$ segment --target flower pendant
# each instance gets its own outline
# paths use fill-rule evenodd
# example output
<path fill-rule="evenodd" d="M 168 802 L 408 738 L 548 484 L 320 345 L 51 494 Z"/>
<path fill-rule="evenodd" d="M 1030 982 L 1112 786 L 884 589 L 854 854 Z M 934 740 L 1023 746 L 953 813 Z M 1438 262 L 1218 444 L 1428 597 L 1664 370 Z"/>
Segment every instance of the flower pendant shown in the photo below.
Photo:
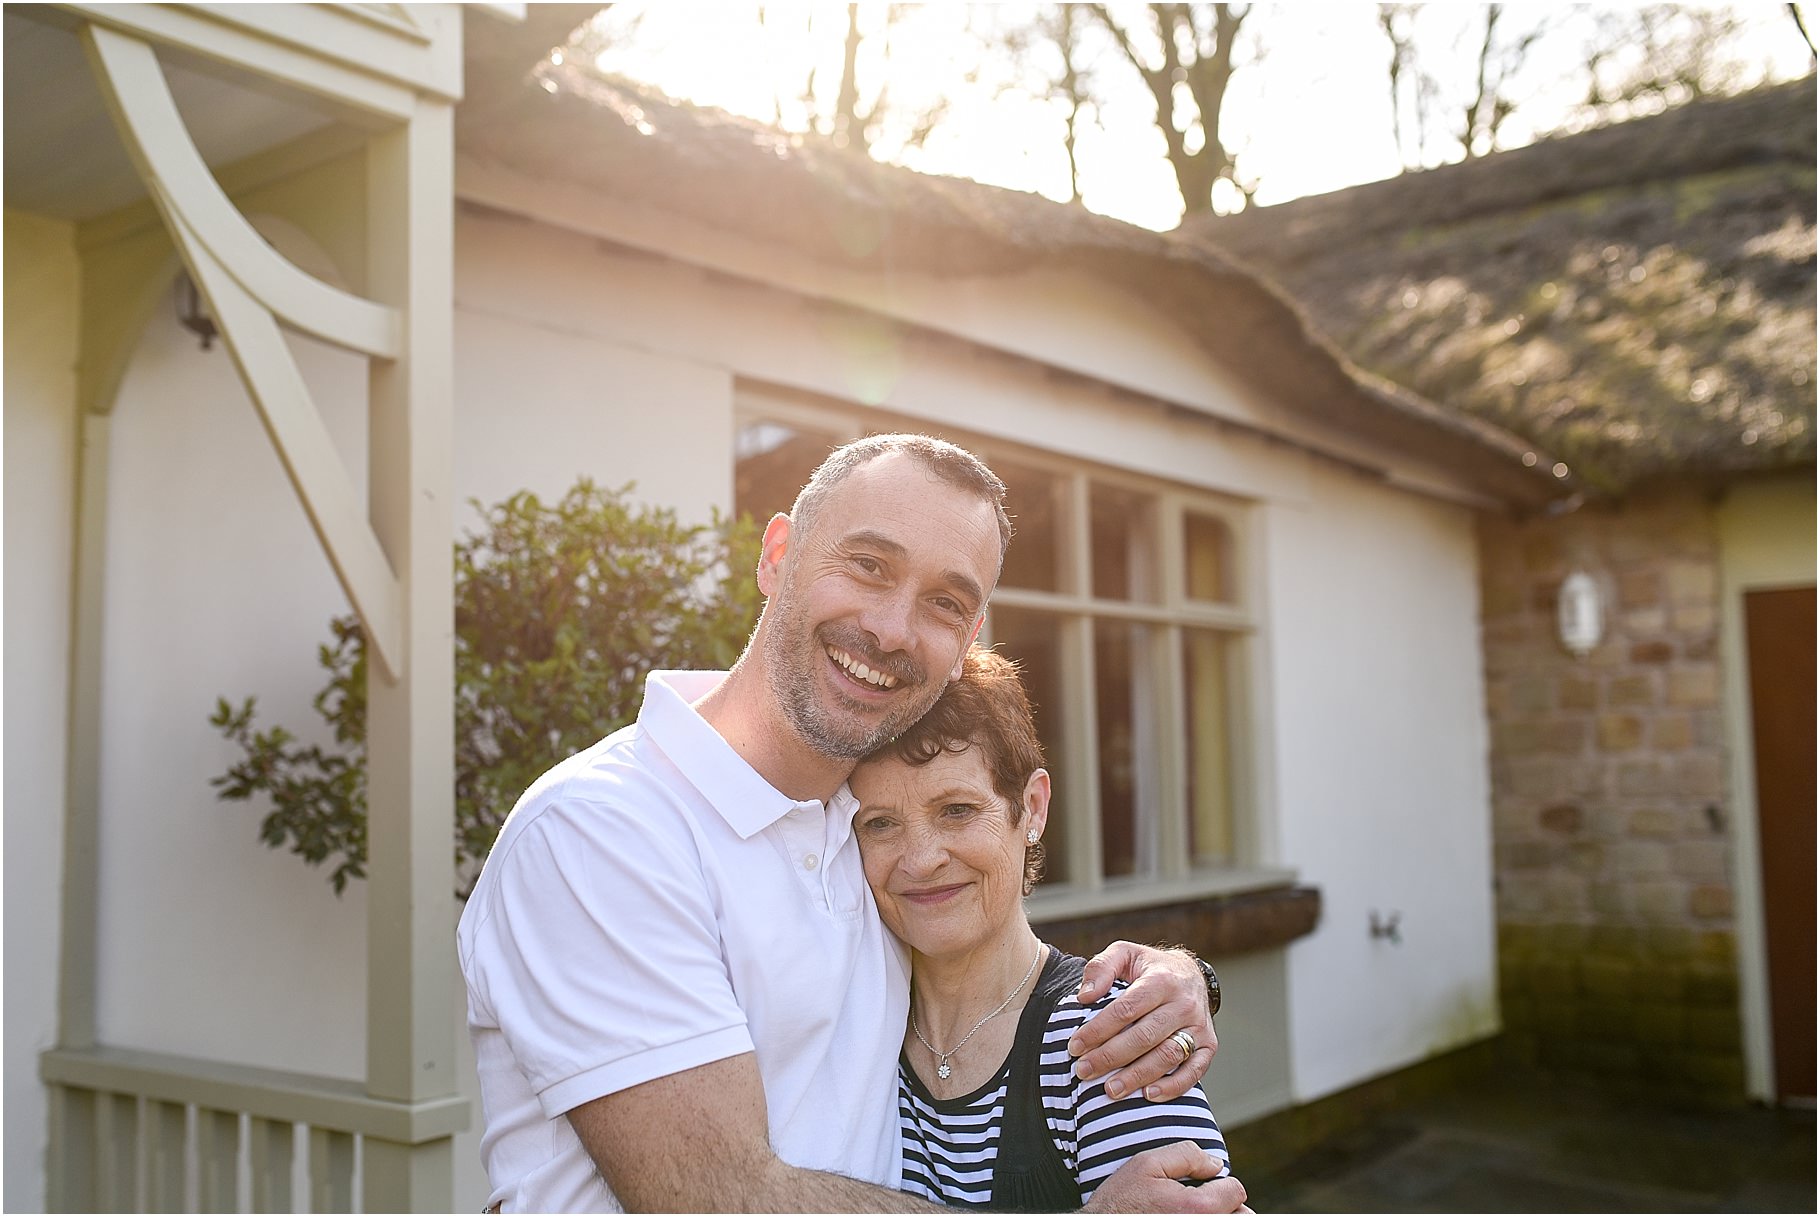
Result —
<path fill-rule="evenodd" d="M 947 1061 L 944 1059 L 939 1062 L 937 1072 L 940 1079 L 947 1080 L 952 1074 L 952 1070 Z"/>

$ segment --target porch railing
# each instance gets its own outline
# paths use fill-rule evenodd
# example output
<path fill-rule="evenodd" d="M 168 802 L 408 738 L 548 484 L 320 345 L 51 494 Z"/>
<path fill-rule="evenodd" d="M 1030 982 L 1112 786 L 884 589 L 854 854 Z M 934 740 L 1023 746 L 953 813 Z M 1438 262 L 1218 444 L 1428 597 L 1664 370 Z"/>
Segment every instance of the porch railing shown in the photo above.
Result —
<path fill-rule="evenodd" d="M 369 1212 L 360 1187 L 364 1144 L 369 1138 L 411 1146 L 449 1137 L 467 1126 L 468 1106 L 461 1096 L 412 1105 L 371 1098 L 359 1082 L 140 1051 L 105 1048 L 50 1050 L 39 1059 L 51 1101 L 51 1154 L 47 1174 L 49 1208 L 60 1212 Z"/>

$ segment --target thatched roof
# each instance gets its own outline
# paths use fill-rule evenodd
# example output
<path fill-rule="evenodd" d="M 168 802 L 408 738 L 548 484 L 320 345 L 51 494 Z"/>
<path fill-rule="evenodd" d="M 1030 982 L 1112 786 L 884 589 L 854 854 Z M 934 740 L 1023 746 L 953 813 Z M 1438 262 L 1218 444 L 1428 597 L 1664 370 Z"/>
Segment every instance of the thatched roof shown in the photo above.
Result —
<path fill-rule="evenodd" d="M 1815 81 L 1809 78 L 1439 169 L 1194 224 L 1192 234 L 1266 272 L 1291 291 L 1315 323 L 1359 363 L 1424 395 L 1515 432 L 1559 454 L 1594 490 L 1615 494 L 1662 477 L 1726 478 L 1755 471 L 1812 467 L 1815 453 Z"/>
<path fill-rule="evenodd" d="M 1221 252 L 1027 194 L 897 168 L 722 112 L 673 101 L 646 87 L 596 74 L 578 65 L 541 63 L 528 81 L 507 73 L 474 72 L 471 60 L 467 101 L 457 110 L 457 146 L 462 155 L 542 179 L 559 179 L 592 192 L 743 236 L 821 263 L 888 276 L 895 272 L 960 276 L 1012 274 L 1039 266 L 1073 268 L 1135 292 L 1181 321 L 1218 362 L 1274 404 L 1340 431 L 1367 436 L 1470 474 L 1486 493 L 1534 507 L 1565 494 L 1572 483 L 1522 462 L 1531 445 L 1485 422 L 1436 406 L 1399 387 L 1356 373 L 1330 344 L 1313 333 L 1284 294 Z"/>

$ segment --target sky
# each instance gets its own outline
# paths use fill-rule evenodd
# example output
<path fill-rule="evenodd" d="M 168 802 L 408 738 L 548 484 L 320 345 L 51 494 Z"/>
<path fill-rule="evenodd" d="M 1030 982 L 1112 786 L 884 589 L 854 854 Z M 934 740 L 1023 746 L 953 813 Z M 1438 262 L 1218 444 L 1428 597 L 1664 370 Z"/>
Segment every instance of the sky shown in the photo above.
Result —
<path fill-rule="evenodd" d="M 1387 71 L 1390 53 L 1372 3 L 1296 1 L 1257 5 L 1241 39 L 1242 59 L 1264 48 L 1261 64 L 1237 72 L 1221 130 L 1239 154 L 1240 172 L 1258 182 L 1255 203 L 1268 204 L 1393 176 L 1403 168 L 1393 135 Z M 1000 53 L 982 51 L 969 29 L 989 29 L 1028 14 L 1034 5 L 904 5 L 889 38 L 890 71 L 882 71 L 880 39 L 868 38 L 860 62 L 862 85 L 888 77 L 891 116 L 873 155 L 926 172 L 961 176 L 1065 200 L 1069 190 L 1059 104 L 1036 95 L 1034 76 Z M 601 18 L 607 48 L 595 60 L 601 69 L 655 85 L 671 96 L 803 130 L 809 118 L 800 98 L 819 64 L 813 88 L 826 100 L 838 77 L 847 6 L 820 2 L 768 5 L 761 24 L 756 4 L 618 3 Z M 1105 105 L 1080 136 L 1082 202 L 1095 211 L 1160 231 L 1177 225 L 1182 205 L 1153 117 L 1154 102 L 1135 74 L 1107 57 L 1101 67 Z M 1514 81 L 1521 104 L 1505 128 L 1503 146 L 1520 146 L 1568 121 L 1585 85 L 1575 66 L 1596 18 L 1585 6 L 1506 4 L 1506 29 L 1547 22 L 1550 28 Z M 1734 55 L 1749 80 L 1793 78 L 1809 70 L 1810 57 L 1782 2 L 1724 5 L 1745 24 Z M 1417 53 L 1454 89 L 1466 88 L 1484 6 L 1431 4 L 1416 16 Z M 905 146 L 902 127 L 938 100 L 947 109 L 922 147 Z M 882 25 L 885 5 L 862 5 L 862 30 Z"/>

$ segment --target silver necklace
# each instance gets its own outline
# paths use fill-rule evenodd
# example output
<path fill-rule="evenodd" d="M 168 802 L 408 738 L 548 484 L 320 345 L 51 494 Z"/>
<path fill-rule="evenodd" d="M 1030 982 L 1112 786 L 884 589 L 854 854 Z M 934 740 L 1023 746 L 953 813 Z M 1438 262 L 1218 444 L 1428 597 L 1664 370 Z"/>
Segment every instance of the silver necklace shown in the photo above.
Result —
<path fill-rule="evenodd" d="M 946 1052 L 937 1049 L 922 1035 L 916 1021 L 913 1002 L 910 1014 L 910 1020 L 913 1032 L 925 1048 L 938 1059 L 937 1076 L 945 1081 L 953 1074 L 949 1059 L 962 1048 L 985 1023 L 1002 1013 L 1029 981 L 1043 955 L 1043 945 L 1039 940 L 1036 954 L 1029 969 L 1017 985 L 997 1007 L 978 1021 L 968 1033 L 951 1049 Z"/>

